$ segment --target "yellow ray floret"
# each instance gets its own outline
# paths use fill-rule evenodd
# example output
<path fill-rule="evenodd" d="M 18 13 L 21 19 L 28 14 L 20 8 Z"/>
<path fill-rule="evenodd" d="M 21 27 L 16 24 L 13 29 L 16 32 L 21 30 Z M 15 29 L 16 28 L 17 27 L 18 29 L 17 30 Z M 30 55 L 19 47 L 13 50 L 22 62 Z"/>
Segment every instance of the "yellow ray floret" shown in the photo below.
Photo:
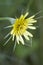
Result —
<path fill-rule="evenodd" d="M 21 15 L 20 17 L 16 19 L 14 24 L 11 25 L 12 29 L 10 32 L 10 34 L 12 37 L 13 42 L 16 35 L 16 40 L 19 45 L 19 40 L 23 45 L 24 43 L 24 41 L 22 36 L 24 36 L 25 39 L 29 40 L 29 37 L 33 37 L 33 35 L 28 31 L 26 30 L 29 29 L 36 29 L 35 25 L 34 27 L 33 24 L 34 23 L 38 21 L 34 19 L 35 15 L 32 16 L 28 18 L 25 17 L 27 17 L 29 13 L 28 12 L 24 15 Z M 10 26 L 9 25 L 9 27 L 10 27 Z"/>

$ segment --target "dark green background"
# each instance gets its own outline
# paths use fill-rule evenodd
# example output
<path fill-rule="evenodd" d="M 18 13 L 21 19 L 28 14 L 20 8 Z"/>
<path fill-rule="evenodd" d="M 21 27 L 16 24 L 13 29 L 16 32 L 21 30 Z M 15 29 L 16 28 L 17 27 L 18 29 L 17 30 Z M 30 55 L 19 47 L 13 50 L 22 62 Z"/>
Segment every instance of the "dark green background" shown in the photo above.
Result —
<path fill-rule="evenodd" d="M 34 31 L 29 30 L 33 33 L 34 37 L 33 36 L 32 40 L 32 47 L 24 46 L 22 44 L 18 45 L 18 43 L 14 52 L 13 51 L 14 42 L 13 42 L 10 40 L 6 46 L 3 46 L 3 45 L 7 39 L 5 41 L 4 36 L 12 29 L 3 29 L 3 27 L 4 27 L 11 24 L 8 20 L 0 20 L 0 65 L 43 65 L 43 17 L 38 19 L 36 24 L 35 25 L 39 27 Z M 0 0 L 0 17 L 10 17 L 14 18 L 19 17 L 23 12 L 23 14 L 28 11 L 30 13 L 29 16 L 30 16 L 40 11 L 43 11 L 43 0 Z M 43 16 L 43 12 L 39 13 L 41 14 L 36 15 L 35 19 L 36 18 L 42 16 Z M 29 43 L 31 43 L 31 42 L 27 41 Z"/>

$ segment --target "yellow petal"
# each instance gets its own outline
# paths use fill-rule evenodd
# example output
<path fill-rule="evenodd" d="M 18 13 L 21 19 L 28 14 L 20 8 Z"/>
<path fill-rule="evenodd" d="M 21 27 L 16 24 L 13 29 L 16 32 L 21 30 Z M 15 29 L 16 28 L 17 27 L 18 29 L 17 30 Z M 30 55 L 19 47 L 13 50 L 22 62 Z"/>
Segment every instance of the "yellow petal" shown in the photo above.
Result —
<path fill-rule="evenodd" d="M 28 33 L 30 37 L 32 37 L 34 36 L 29 32 Z"/>
<path fill-rule="evenodd" d="M 28 39 L 29 41 L 29 37 L 27 35 L 23 34 L 23 35 L 27 41 Z"/>
<path fill-rule="evenodd" d="M 28 24 L 35 23 L 38 21 L 30 18 L 27 18 L 26 21 L 28 21 Z"/>
<path fill-rule="evenodd" d="M 33 37 L 33 36 L 30 32 L 26 31 L 25 34 L 31 36 L 29 37 Z"/>
<path fill-rule="evenodd" d="M 29 29 L 36 29 L 36 27 L 32 26 L 28 26 Z"/>
<path fill-rule="evenodd" d="M 14 41 L 14 39 L 15 35 L 13 33 L 13 36 L 12 41 Z"/>
<path fill-rule="evenodd" d="M 38 21 L 34 20 L 30 20 L 29 23 L 36 23 Z"/>
<path fill-rule="evenodd" d="M 13 28 L 12 31 L 9 33 L 13 34 L 14 32 Z"/>
<path fill-rule="evenodd" d="M 34 18 L 36 16 L 34 15 L 30 17 L 28 18 Z"/>
<path fill-rule="evenodd" d="M 16 40 L 19 45 L 19 37 L 20 36 L 16 35 Z"/>
<path fill-rule="evenodd" d="M 27 25 L 34 25 L 30 23 L 30 24 Z"/>
<path fill-rule="evenodd" d="M 20 38 L 21 39 L 19 39 L 22 44 L 24 45 L 24 41 L 21 35 Z"/>
<path fill-rule="evenodd" d="M 29 13 L 27 12 L 24 16 L 25 19 L 27 17 Z"/>
<path fill-rule="evenodd" d="M 19 20 L 23 19 L 23 15 L 21 15 Z"/>

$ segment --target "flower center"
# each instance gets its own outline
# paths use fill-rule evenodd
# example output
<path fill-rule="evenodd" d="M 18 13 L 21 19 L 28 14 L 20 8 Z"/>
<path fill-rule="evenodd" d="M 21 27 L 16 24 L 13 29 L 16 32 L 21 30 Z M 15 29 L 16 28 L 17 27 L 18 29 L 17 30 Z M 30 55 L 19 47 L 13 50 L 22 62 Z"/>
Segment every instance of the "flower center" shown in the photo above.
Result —
<path fill-rule="evenodd" d="M 13 23 L 13 28 L 11 32 L 12 36 L 13 34 L 16 35 L 21 35 L 26 31 L 28 24 L 28 23 L 23 15 L 21 15 L 21 17 L 17 19 L 16 20 L 14 24 Z"/>
<path fill-rule="evenodd" d="M 14 34 L 19 35 L 21 35 L 26 31 L 27 25 L 25 21 L 25 20 L 19 22 L 19 19 L 18 22 L 14 24 L 13 31 L 14 29 Z"/>

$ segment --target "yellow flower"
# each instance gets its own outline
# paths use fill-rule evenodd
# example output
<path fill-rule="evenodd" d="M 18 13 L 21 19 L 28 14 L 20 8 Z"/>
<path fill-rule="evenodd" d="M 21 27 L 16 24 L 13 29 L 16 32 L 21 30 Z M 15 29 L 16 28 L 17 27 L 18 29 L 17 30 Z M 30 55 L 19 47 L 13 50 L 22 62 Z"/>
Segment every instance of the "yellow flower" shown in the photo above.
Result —
<path fill-rule="evenodd" d="M 10 35 L 8 34 L 12 35 L 10 37 L 5 44 L 12 38 L 12 40 L 13 42 L 15 37 L 16 37 L 16 41 L 19 45 L 19 40 L 24 46 L 25 43 L 23 39 L 23 35 L 25 39 L 28 40 L 29 40 L 29 37 L 33 37 L 33 35 L 28 31 L 26 30 L 29 29 L 36 29 L 35 25 L 34 27 L 33 24 L 34 23 L 38 21 L 34 19 L 35 15 L 32 16 L 28 18 L 25 17 L 27 17 L 29 13 L 28 12 L 24 15 L 22 15 L 18 18 L 12 21 L 16 21 L 11 25 L 6 27 L 7 28 L 12 27 L 12 30 L 4 37 L 6 38 Z"/>

